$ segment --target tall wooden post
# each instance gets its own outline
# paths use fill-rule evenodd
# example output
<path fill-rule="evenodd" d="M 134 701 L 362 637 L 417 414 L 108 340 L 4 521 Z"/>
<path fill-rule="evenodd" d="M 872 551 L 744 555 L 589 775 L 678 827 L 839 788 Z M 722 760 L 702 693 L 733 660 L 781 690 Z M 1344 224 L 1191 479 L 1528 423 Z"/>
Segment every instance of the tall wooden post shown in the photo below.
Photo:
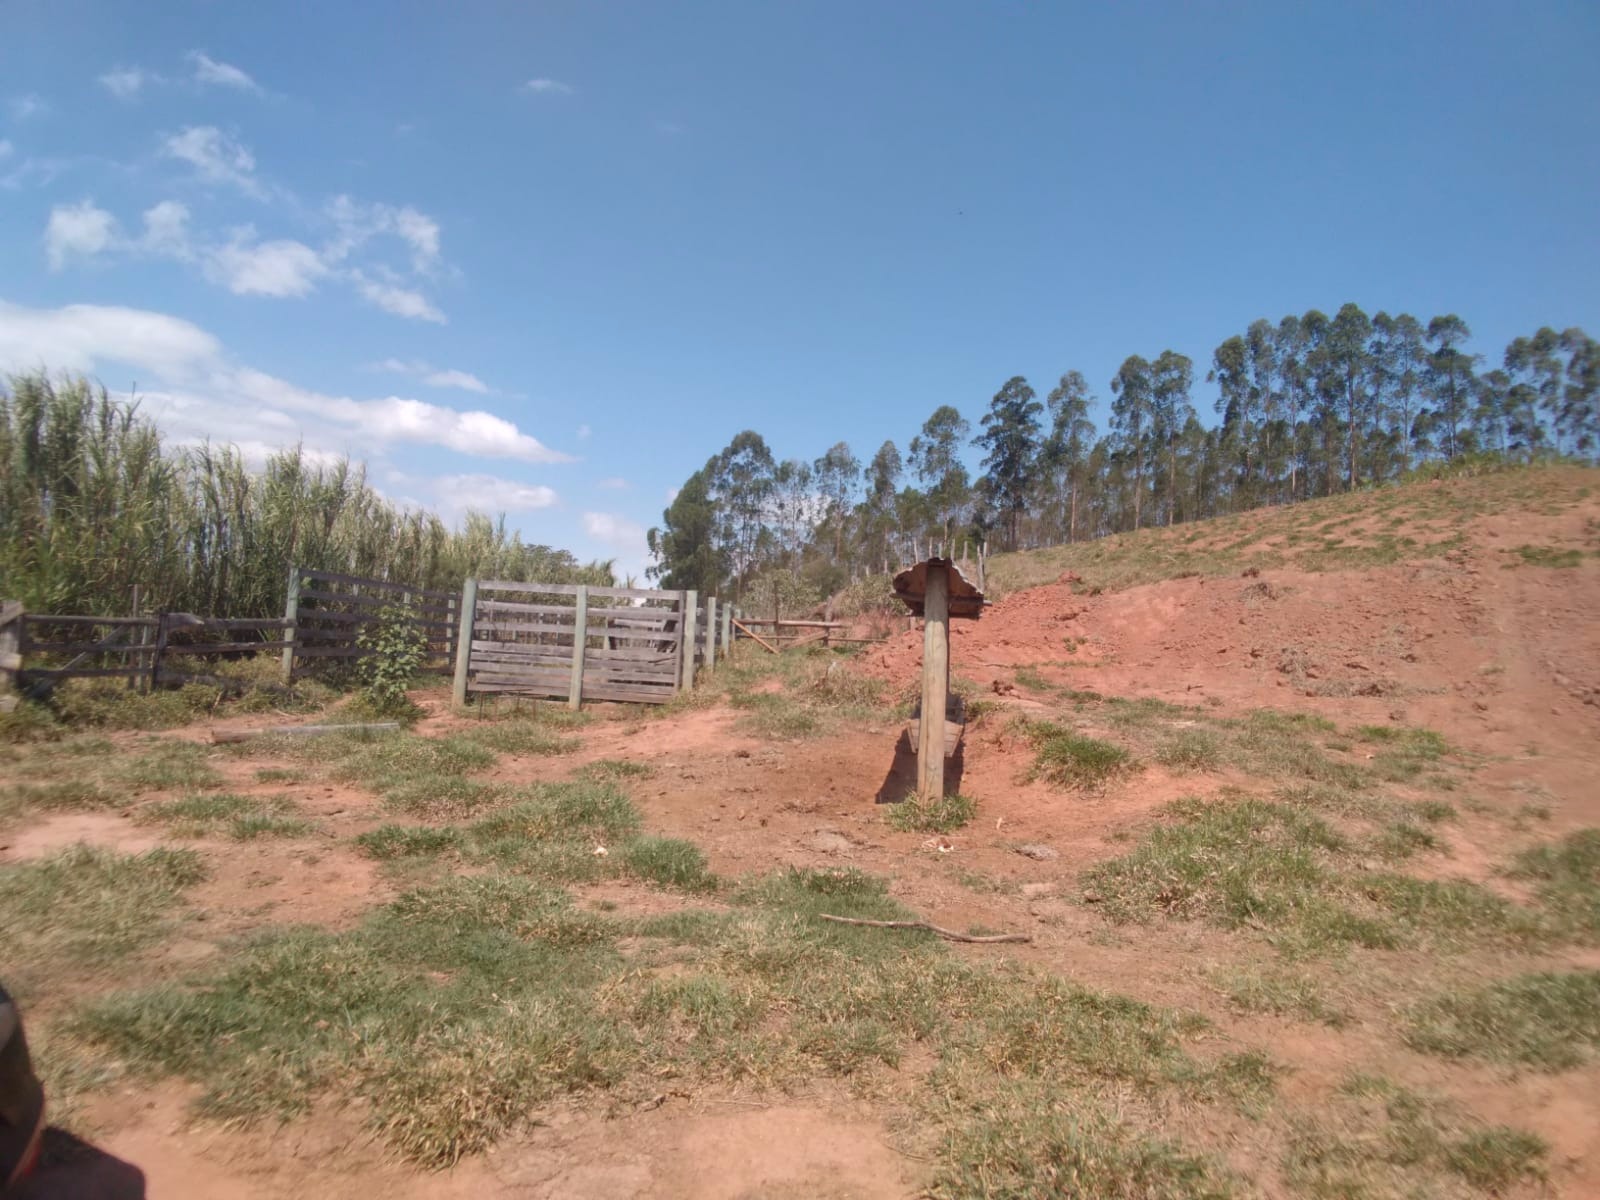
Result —
<path fill-rule="evenodd" d="M 924 801 L 942 799 L 944 794 L 945 722 L 949 689 L 949 585 L 948 568 L 940 562 L 930 562 L 927 568 L 924 602 L 924 648 L 918 756 L 918 795 Z"/>
<path fill-rule="evenodd" d="M 732 640 L 732 622 L 734 618 L 734 610 L 731 605 L 724 603 L 722 607 L 722 628 L 721 632 L 722 644 L 722 652 L 726 655 L 731 652 Z"/>
<path fill-rule="evenodd" d="M 142 667 L 142 654 L 135 650 L 126 659 L 132 670 L 127 679 L 127 689 L 137 691 L 140 687 L 139 673 Z M 141 587 L 135 583 L 132 588 L 130 616 L 138 618 L 141 606 Z M 128 638 L 131 645 L 142 645 L 144 629 L 135 626 L 130 631 Z"/>
<path fill-rule="evenodd" d="M 588 638 L 587 613 L 588 585 L 579 585 L 576 592 L 571 677 L 569 689 L 568 707 L 576 712 L 581 706 L 586 647 Z"/>
<path fill-rule="evenodd" d="M 708 670 L 714 669 L 717 649 L 716 643 L 717 635 L 717 616 L 718 602 L 715 597 L 708 597 L 706 604 L 706 665 Z"/>
<path fill-rule="evenodd" d="M 686 692 L 692 689 L 694 680 L 698 617 L 698 590 L 688 590 L 682 593 L 679 627 L 680 631 L 681 669 L 680 690 Z"/>
<path fill-rule="evenodd" d="M 464 582 L 461 603 L 459 629 L 457 640 L 453 686 L 453 703 L 459 707 L 467 703 L 468 674 L 478 586 L 477 578 L 469 577 Z"/>
<path fill-rule="evenodd" d="M 284 631 L 284 641 L 292 643 L 297 641 L 297 616 L 300 593 L 300 575 L 297 567 L 291 567 L 289 573 L 284 614 L 284 618 L 289 624 Z M 292 680 L 295 651 L 295 645 L 291 644 L 285 647 L 282 654 L 282 681 L 285 686 L 291 685 Z"/>

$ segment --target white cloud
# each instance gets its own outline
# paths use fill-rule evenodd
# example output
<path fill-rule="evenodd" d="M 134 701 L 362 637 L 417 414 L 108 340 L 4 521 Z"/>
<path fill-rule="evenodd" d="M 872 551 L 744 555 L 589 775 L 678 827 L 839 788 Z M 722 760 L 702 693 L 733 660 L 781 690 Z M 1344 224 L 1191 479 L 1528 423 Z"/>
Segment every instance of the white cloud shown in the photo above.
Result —
<path fill-rule="evenodd" d="M 119 100 L 135 100 L 147 85 L 153 85 L 164 82 L 162 77 L 138 67 L 116 67 L 98 77 L 98 82 Z"/>
<path fill-rule="evenodd" d="M 143 214 L 144 233 L 139 248 L 148 253 L 185 260 L 192 257 L 188 228 L 189 208 L 180 202 L 168 200 L 157 203 Z"/>
<path fill-rule="evenodd" d="M 646 531 L 642 526 L 618 514 L 599 512 L 584 512 L 582 516 L 582 527 L 589 537 L 615 551 L 624 574 L 642 577 L 649 555 Z"/>
<path fill-rule="evenodd" d="M 212 335 L 185 320 L 150 311 L 111 306 L 72 305 L 57 309 L 32 309 L 0 300 L 0 371 L 15 371 L 47 366 L 53 370 L 89 372 L 106 363 L 121 363 L 166 379 L 187 378 L 198 366 L 220 358 L 221 345 Z"/>
<path fill-rule="evenodd" d="M 599 480 L 596 486 L 601 489 L 606 490 L 628 490 L 631 486 L 627 480 L 621 477 L 609 477 Z"/>
<path fill-rule="evenodd" d="M 14 151 L 14 145 L 7 139 L 0 139 L 0 161 L 10 157 Z"/>
<path fill-rule="evenodd" d="M 589 439 L 592 433 L 591 427 L 586 423 L 580 425 L 576 431 L 576 437 L 580 440 L 585 440 Z"/>
<path fill-rule="evenodd" d="M 373 238 L 382 235 L 395 236 L 411 248 L 413 269 L 420 274 L 429 273 L 437 267 L 440 257 L 440 228 L 437 221 L 412 207 L 359 202 L 347 195 L 339 195 L 328 204 L 327 213 L 339 232 L 327 251 L 330 259 L 341 260 Z"/>
<path fill-rule="evenodd" d="M 90 259 L 114 247 L 119 240 L 116 220 L 110 213 L 97 207 L 91 200 L 86 199 L 75 205 L 58 205 L 52 209 L 45 233 L 45 244 L 51 269 L 59 271 L 72 259 Z"/>
<path fill-rule="evenodd" d="M 533 78 L 522 84 L 520 90 L 533 94 L 546 95 L 570 95 L 575 91 L 570 85 L 550 78 Z"/>
<path fill-rule="evenodd" d="M 419 291 L 368 278 L 359 271 L 352 271 L 351 277 L 361 295 L 377 307 L 394 315 L 441 324 L 447 323 L 447 317 Z"/>
<path fill-rule="evenodd" d="M 432 387 L 461 390 L 479 394 L 490 394 L 494 391 L 477 376 L 469 372 L 452 369 L 441 369 L 419 360 L 406 361 L 390 358 L 373 365 L 373 369 L 410 376 Z"/>
<path fill-rule="evenodd" d="M 193 50 L 186 57 L 194 66 L 194 81 L 203 86 L 211 85 L 226 87 L 261 95 L 262 89 L 250 75 L 238 67 L 211 59 L 204 51 Z"/>
<path fill-rule="evenodd" d="M 20 123 L 49 112 L 50 106 L 43 98 L 32 92 L 9 99 L 7 106 L 13 120 Z"/>
<path fill-rule="evenodd" d="M 558 501 L 558 494 L 546 485 L 533 485 L 484 474 L 464 474 L 439 477 L 431 482 L 431 490 L 437 498 L 441 509 L 448 513 L 462 513 L 473 510 L 495 514 L 528 512 L 553 507 Z"/>
<path fill-rule="evenodd" d="M 352 447 L 364 454 L 375 445 L 402 443 L 445 448 L 471 456 L 543 464 L 570 462 L 572 457 L 548 447 L 510 421 L 483 410 L 462 410 L 397 396 L 362 399 L 316 392 L 230 360 L 215 337 L 190 322 L 152 311 L 95 305 L 73 305 L 58 309 L 32 309 L 0 300 L 0 372 L 45 368 L 90 373 L 126 366 L 156 378 L 139 380 L 157 390 L 141 391 L 146 410 L 177 436 L 286 446 L 304 438 L 307 444 L 333 454 Z"/>
<path fill-rule="evenodd" d="M 205 258 L 204 271 L 208 279 L 225 286 L 234 294 L 279 297 L 297 297 L 309 294 L 329 272 L 318 253 L 309 246 L 294 240 L 255 241 L 253 228 L 237 231 L 231 243 L 211 249 Z"/>
<path fill-rule="evenodd" d="M 214 126 L 191 126 L 164 139 L 162 152 L 165 157 L 188 163 L 203 181 L 232 186 L 249 195 L 259 198 L 266 194 L 255 176 L 255 159 L 248 149 Z"/>

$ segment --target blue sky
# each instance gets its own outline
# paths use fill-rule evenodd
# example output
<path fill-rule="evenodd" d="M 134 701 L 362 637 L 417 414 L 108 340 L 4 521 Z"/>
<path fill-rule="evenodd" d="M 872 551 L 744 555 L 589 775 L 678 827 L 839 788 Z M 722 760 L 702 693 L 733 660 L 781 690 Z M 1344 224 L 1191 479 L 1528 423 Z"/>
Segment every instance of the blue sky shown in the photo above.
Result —
<path fill-rule="evenodd" d="M 285 441 L 365 458 L 385 494 L 457 515 L 468 502 L 503 511 L 530 538 L 643 568 L 642 529 L 657 521 L 669 491 L 742 427 L 760 430 L 779 455 L 812 458 L 843 438 L 865 459 L 887 437 L 904 446 L 935 406 L 950 402 L 974 421 L 1009 375 L 1025 373 L 1043 395 L 1063 370 L 1081 369 L 1102 399 L 1121 359 L 1174 347 L 1205 368 L 1217 343 L 1255 318 L 1341 305 L 1466 317 L 1485 355 L 1544 323 L 1600 330 L 1600 9 L 1593 5 L 1106 5 L 889 3 L 255 4 L 8 0 L 0 19 L 0 370 L 42 365 L 91 372 L 116 392 L 137 388 L 174 437 L 235 441 L 252 454 Z M 1214 392 L 1202 383 L 1195 402 L 1207 418 Z"/>

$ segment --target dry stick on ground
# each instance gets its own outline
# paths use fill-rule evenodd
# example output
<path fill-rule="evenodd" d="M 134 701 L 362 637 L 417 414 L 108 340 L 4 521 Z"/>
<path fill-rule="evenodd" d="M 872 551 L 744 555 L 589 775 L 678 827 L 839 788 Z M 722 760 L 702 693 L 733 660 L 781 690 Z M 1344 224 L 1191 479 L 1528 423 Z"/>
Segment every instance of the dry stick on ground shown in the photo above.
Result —
<path fill-rule="evenodd" d="M 819 914 L 821 919 L 842 924 L 891 929 L 915 929 L 929 931 L 947 940 L 965 943 L 989 944 L 994 943 L 1028 943 L 1032 941 L 1031 935 L 1022 934 L 974 935 L 965 934 L 943 928 L 924 921 L 886 921 L 850 918 L 828 914 Z"/>

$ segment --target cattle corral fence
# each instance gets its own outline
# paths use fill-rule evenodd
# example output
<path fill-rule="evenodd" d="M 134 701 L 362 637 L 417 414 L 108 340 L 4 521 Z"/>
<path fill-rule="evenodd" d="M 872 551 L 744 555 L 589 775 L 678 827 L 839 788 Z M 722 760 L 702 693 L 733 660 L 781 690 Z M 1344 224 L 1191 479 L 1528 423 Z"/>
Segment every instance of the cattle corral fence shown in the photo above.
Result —
<path fill-rule="evenodd" d="M 453 675 L 455 701 L 497 693 L 564 699 L 575 708 L 587 699 L 659 704 L 692 687 L 697 669 L 711 666 L 732 643 L 734 610 L 711 596 L 702 603 L 696 592 L 513 581 L 467 579 L 460 593 L 423 589 L 391 581 L 306 569 L 290 571 L 283 618 L 212 618 L 172 612 L 141 614 L 137 589 L 128 616 L 31 614 L 17 601 L 0 601 L 0 712 L 14 704 L 13 692 L 75 678 L 121 678 L 140 690 L 211 677 L 173 665 L 269 653 L 280 656 L 283 683 L 357 661 L 372 652 L 360 645 L 360 634 L 389 610 L 402 610 L 427 640 L 424 670 Z"/>

